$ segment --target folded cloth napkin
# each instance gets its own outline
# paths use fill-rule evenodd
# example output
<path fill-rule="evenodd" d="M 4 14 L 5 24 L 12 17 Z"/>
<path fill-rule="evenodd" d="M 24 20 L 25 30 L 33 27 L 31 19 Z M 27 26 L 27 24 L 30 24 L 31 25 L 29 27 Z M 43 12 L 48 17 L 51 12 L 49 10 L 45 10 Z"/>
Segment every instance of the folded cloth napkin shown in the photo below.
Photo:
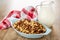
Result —
<path fill-rule="evenodd" d="M 0 23 L 0 30 L 3 29 L 5 29 L 11 27 L 11 22 L 7 19 L 11 19 L 11 17 L 19 19 L 21 18 L 25 18 L 31 20 L 35 20 L 36 22 L 37 18 L 37 12 L 35 8 L 31 6 L 29 6 L 24 8 L 20 11 L 16 10 L 12 10 Z"/>

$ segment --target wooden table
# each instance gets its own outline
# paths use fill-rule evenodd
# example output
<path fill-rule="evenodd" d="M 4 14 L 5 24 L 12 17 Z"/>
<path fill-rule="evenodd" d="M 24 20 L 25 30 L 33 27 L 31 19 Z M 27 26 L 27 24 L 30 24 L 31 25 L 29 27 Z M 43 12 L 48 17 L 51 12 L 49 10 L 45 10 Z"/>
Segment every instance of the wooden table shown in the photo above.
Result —
<path fill-rule="evenodd" d="M 53 25 L 51 34 L 48 35 L 41 38 L 35 39 L 30 39 L 19 36 L 11 27 L 7 29 L 3 30 L 0 30 L 0 40 L 60 40 L 60 19 L 58 19 L 56 23 Z M 0 18 L 0 20 L 1 20 L 1 19 Z"/>

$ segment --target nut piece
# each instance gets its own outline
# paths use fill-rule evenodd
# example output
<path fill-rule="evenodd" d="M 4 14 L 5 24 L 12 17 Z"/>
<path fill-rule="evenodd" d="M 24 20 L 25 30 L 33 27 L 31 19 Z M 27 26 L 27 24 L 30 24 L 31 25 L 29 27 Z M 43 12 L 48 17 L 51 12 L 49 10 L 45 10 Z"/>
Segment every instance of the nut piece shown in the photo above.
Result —
<path fill-rule="evenodd" d="M 18 26 L 15 24 L 13 24 L 14 28 L 16 28 Z"/>

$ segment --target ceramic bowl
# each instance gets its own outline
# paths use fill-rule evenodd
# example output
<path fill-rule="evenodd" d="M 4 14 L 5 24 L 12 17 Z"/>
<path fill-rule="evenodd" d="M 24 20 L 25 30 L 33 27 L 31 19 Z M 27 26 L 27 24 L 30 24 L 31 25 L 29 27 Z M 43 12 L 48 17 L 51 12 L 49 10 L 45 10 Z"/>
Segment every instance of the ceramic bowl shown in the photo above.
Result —
<path fill-rule="evenodd" d="M 47 28 L 49 27 L 44 24 L 39 22 L 41 24 L 45 27 L 46 31 L 45 33 L 35 34 L 29 34 L 23 33 L 19 31 L 16 30 L 13 26 L 13 24 L 17 21 L 19 20 L 12 20 L 11 24 L 13 29 L 15 30 L 13 31 L 15 31 L 21 36 L 28 38 L 40 38 L 44 36 L 49 34 L 51 31 L 52 30 L 49 28 Z"/>

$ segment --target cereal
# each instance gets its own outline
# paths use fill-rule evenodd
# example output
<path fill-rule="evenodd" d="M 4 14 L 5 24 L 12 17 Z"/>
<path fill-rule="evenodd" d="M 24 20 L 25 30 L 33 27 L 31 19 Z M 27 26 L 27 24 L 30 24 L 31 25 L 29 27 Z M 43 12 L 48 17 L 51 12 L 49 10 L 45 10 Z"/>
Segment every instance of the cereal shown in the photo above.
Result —
<path fill-rule="evenodd" d="M 37 34 L 46 32 L 46 30 L 43 26 L 43 25 L 37 22 L 26 19 L 22 19 L 24 20 L 20 20 L 14 23 L 13 25 L 15 29 L 21 32 L 28 34 Z"/>

